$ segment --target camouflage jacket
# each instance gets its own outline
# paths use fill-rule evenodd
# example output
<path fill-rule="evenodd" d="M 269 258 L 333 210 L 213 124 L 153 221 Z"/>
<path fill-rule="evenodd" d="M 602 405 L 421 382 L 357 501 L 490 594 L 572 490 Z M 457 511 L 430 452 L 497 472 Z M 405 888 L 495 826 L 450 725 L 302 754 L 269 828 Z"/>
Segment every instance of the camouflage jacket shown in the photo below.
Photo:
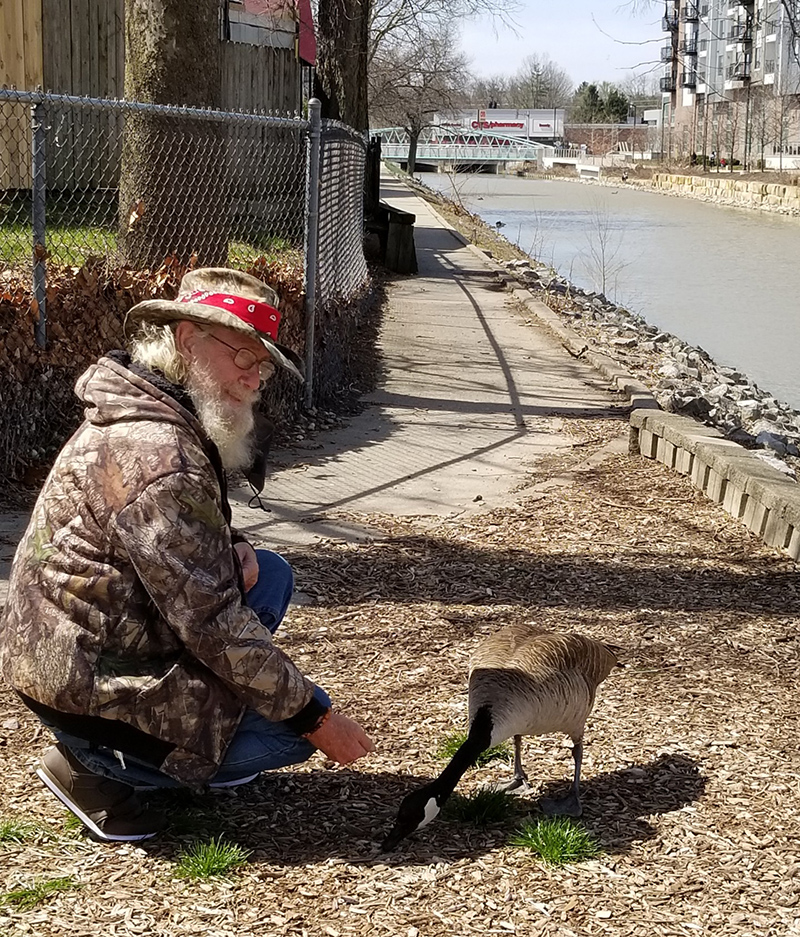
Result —
<path fill-rule="evenodd" d="M 239 565 L 233 549 L 223 477 L 214 469 L 209 444 L 197 419 L 177 399 L 144 378 L 147 372 L 124 366 L 117 358 L 103 357 L 78 380 L 75 391 L 86 404 L 86 419 L 59 455 L 45 483 L 13 562 L 8 600 L 0 632 L 0 671 L 7 683 L 26 696 L 59 712 L 117 720 L 169 744 L 160 770 L 186 783 L 201 783 L 214 775 L 247 706 L 273 721 L 294 716 L 310 703 L 314 687 L 273 643 L 271 636 L 242 600 Z"/>

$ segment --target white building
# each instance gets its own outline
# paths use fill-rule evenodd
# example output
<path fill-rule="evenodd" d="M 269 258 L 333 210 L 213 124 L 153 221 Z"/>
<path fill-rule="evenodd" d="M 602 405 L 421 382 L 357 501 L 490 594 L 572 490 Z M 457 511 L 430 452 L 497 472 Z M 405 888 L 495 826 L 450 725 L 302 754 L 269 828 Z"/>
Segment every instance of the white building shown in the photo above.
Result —
<path fill-rule="evenodd" d="M 506 108 L 484 109 L 475 108 L 438 114 L 434 118 L 434 124 L 442 130 L 463 135 L 474 135 L 483 131 L 515 137 L 521 137 L 539 142 L 552 142 L 563 137 L 564 127 L 564 110 L 556 108 L 550 109 L 516 109 Z"/>
<path fill-rule="evenodd" d="M 800 161 L 784 161 L 784 156 L 800 155 L 800 40 L 795 36 L 787 9 L 781 0 L 670 0 L 662 24 L 670 38 L 660 54 L 666 69 L 661 79 L 663 124 L 665 131 L 664 152 L 673 155 L 713 153 L 748 164 L 782 168 L 800 168 Z M 793 0 L 796 16 L 800 17 L 800 3 Z"/>

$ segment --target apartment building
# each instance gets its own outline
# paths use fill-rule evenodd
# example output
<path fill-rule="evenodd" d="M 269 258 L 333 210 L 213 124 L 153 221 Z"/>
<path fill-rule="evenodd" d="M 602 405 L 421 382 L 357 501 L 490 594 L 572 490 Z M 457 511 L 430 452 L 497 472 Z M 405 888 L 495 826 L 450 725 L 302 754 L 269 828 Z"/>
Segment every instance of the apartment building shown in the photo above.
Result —
<path fill-rule="evenodd" d="M 661 25 L 668 38 L 660 53 L 665 69 L 661 79 L 664 155 L 687 156 L 691 153 L 739 161 L 754 168 L 760 164 L 772 168 L 800 168 L 800 0 L 668 0 Z"/>

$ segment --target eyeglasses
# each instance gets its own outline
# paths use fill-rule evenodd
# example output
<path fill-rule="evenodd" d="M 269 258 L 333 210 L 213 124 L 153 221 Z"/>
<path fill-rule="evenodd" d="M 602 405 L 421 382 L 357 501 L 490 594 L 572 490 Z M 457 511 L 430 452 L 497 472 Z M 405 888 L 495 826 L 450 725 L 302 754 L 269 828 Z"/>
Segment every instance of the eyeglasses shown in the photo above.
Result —
<path fill-rule="evenodd" d="M 275 364 L 270 356 L 260 361 L 255 353 L 246 348 L 238 348 L 219 338 L 209 332 L 208 336 L 227 347 L 235 353 L 233 357 L 233 363 L 239 368 L 244 371 L 249 371 L 257 364 L 260 380 L 267 381 L 275 372 Z"/>

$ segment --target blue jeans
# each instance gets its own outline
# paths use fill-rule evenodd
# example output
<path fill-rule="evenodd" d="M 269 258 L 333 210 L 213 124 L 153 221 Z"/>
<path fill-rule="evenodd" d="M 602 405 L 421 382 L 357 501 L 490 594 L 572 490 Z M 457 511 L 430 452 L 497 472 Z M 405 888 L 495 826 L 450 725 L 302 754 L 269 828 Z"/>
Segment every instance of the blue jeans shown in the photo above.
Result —
<path fill-rule="evenodd" d="M 317 750 L 312 744 L 292 731 L 282 722 L 270 722 L 253 710 L 248 708 L 231 742 L 217 774 L 208 781 L 213 784 L 224 784 L 265 771 L 305 761 Z M 89 770 L 138 787 L 176 788 L 183 784 L 145 763 L 126 755 L 122 759 L 109 749 L 97 746 L 91 747 L 88 742 L 56 730 L 55 734 Z M 294 585 L 291 567 L 278 553 L 257 549 L 259 576 L 257 583 L 246 595 L 247 603 L 271 633 L 275 633 L 288 608 Z M 325 691 L 316 686 L 314 695 L 325 706 L 331 706 L 331 700 Z"/>

